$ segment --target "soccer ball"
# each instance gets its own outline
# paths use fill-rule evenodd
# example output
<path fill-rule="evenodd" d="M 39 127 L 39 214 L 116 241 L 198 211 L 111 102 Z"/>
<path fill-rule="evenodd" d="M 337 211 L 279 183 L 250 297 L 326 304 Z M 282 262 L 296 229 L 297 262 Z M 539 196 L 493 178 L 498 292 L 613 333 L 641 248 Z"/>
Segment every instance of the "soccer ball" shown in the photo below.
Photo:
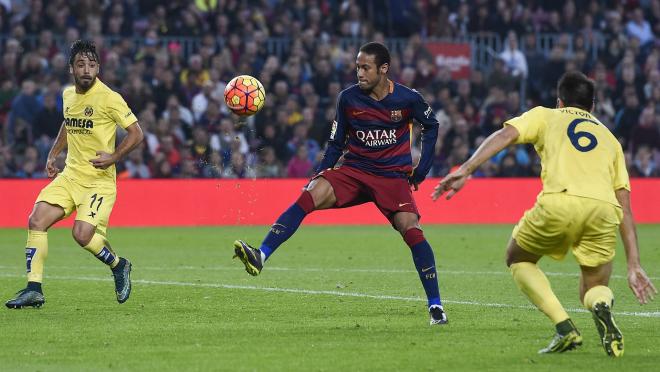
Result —
<path fill-rule="evenodd" d="M 224 96 L 225 102 L 231 111 L 240 116 L 250 116 L 255 114 L 264 106 L 265 100 L 265 91 L 263 85 L 254 77 L 247 75 L 240 75 L 232 79 L 227 85 L 224 91 Z"/>

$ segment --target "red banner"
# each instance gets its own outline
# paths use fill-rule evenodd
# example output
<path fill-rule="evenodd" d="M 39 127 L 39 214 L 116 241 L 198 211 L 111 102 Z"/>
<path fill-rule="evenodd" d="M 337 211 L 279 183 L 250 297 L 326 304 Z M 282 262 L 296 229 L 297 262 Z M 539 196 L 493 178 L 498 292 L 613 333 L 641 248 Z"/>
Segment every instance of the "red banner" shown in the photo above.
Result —
<path fill-rule="evenodd" d="M 290 205 L 296 200 L 307 180 L 301 179 L 262 180 L 119 180 L 118 185 L 118 195 L 110 222 L 110 226 L 169 226 L 270 225 Z M 541 187 L 540 179 L 473 179 L 450 202 L 443 199 L 433 203 L 429 196 L 438 180 L 426 180 L 415 195 L 422 218 L 422 225 L 462 223 L 472 224 L 503 223 L 516 223 L 524 211 L 532 206 Z M 48 180 L 11 180 L 1 179 L 0 184 L 0 227 L 26 227 L 29 214 L 40 189 L 47 184 Z M 632 205 L 636 221 L 640 223 L 660 223 L 660 179 L 633 179 Z M 372 203 L 346 209 L 316 211 L 306 218 L 304 224 L 389 224 Z M 61 226 L 70 226 L 74 220 L 70 218 L 60 223 Z"/>
<path fill-rule="evenodd" d="M 433 54 L 436 66 L 447 66 L 451 72 L 453 79 L 468 79 L 470 74 L 471 54 L 470 44 L 465 43 L 453 43 L 431 42 L 426 42 L 426 48 Z"/>

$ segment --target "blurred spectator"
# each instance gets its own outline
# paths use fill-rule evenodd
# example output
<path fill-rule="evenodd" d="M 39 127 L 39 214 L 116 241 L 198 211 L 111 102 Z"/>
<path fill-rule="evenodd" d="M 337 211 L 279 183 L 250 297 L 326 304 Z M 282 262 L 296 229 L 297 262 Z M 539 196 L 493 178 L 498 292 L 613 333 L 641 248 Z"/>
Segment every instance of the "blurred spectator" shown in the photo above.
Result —
<path fill-rule="evenodd" d="M 271 147 L 266 147 L 261 150 L 258 163 L 256 167 L 256 177 L 261 178 L 275 178 L 282 177 L 283 175 L 282 167 L 279 161 L 277 160 L 274 149 Z"/>
<path fill-rule="evenodd" d="M 221 178 L 223 171 L 223 164 L 222 157 L 217 151 L 213 151 L 209 157 L 209 161 L 203 164 L 202 173 L 203 178 Z"/>
<path fill-rule="evenodd" d="M 13 100 L 8 120 L 6 133 L 7 143 L 15 148 L 15 150 L 21 152 L 32 142 L 33 128 L 34 120 L 40 106 L 35 95 L 37 87 L 35 83 L 29 79 L 23 82 L 20 94 Z"/>
<path fill-rule="evenodd" d="M 504 50 L 498 56 L 503 60 L 511 76 L 518 79 L 526 79 L 528 75 L 528 69 L 526 57 L 518 48 L 518 37 L 514 31 L 508 31 L 507 37 Z"/>
<path fill-rule="evenodd" d="M 496 177 L 519 177 L 527 175 L 523 167 L 518 163 L 514 154 L 513 153 L 509 153 L 504 156 L 499 165 L 499 168 L 496 174 Z"/>
<path fill-rule="evenodd" d="M 57 108 L 56 103 L 56 99 L 55 94 L 49 93 L 44 96 L 43 106 L 36 116 L 33 128 L 33 133 L 34 143 L 38 150 L 40 157 L 44 161 L 63 123 L 63 116 L 62 111 Z"/>
<path fill-rule="evenodd" d="M 191 105 L 192 110 L 195 121 L 199 121 L 203 115 L 206 111 L 210 100 L 212 100 L 213 83 L 211 80 L 203 81 L 202 90 L 193 97 Z"/>
<path fill-rule="evenodd" d="M 14 173 L 9 167 L 7 160 L 3 154 L 0 154 L 0 178 L 13 178 L 14 174 Z"/>
<path fill-rule="evenodd" d="M 210 141 L 208 133 L 204 127 L 196 126 L 193 131 L 193 135 L 192 142 L 190 146 L 190 152 L 193 159 L 197 164 L 200 169 L 203 168 L 205 161 L 209 159 L 212 152 Z"/>
<path fill-rule="evenodd" d="M 223 178 L 237 178 L 241 179 L 246 178 L 255 178 L 256 176 L 254 169 L 248 167 L 246 163 L 245 157 L 242 153 L 238 152 L 234 152 L 231 156 L 231 160 L 228 166 L 224 168 L 223 174 Z"/>
<path fill-rule="evenodd" d="M 220 130 L 217 136 L 218 137 L 216 141 L 218 142 L 217 148 L 221 150 L 225 164 L 231 161 L 234 150 L 238 150 L 242 154 L 247 154 L 249 150 L 248 144 L 244 134 L 241 132 L 237 132 L 234 127 L 234 123 L 230 118 L 225 118 L 220 121 Z M 236 144 L 237 148 L 233 146 Z"/>
<path fill-rule="evenodd" d="M 178 177 L 186 179 L 193 178 L 198 178 L 199 174 L 198 168 L 196 163 L 194 159 L 185 156 L 181 163 L 180 171 Z"/>
<path fill-rule="evenodd" d="M 653 41 L 654 39 L 654 35 L 651 29 L 649 22 L 645 20 L 644 15 L 642 8 L 637 7 L 633 12 L 631 19 L 626 26 L 626 31 L 630 36 L 638 39 L 641 45 L 644 45 Z"/>
<path fill-rule="evenodd" d="M 488 88 L 496 87 L 503 90 L 507 91 L 513 89 L 515 85 L 515 80 L 512 75 L 509 74 L 508 68 L 505 60 L 498 56 L 494 61 L 493 68 L 489 75 L 488 80 Z"/>
<path fill-rule="evenodd" d="M 615 124 L 614 133 L 618 136 L 628 139 L 633 127 L 637 125 L 641 111 L 639 107 L 639 100 L 637 95 L 633 91 L 625 95 L 624 99 L 625 101 L 625 106 L 618 111 L 615 117 Z"/>
<path fill-rule="evenodd" d="M 144 179 L 151 178 L 151 172 L 147 165 L 144 162 L 144 144 L 141 144 L 128 155 L 128 159 L 125 163 L 126 171 L 126 177 L 131 178 Z"/>
<path fill-rule="evenodd" d="M 635 154 L 641 146 L 645 146 L 649 149 L 656 149 L 660 148 L 660 112 L 656 112 L 656 109 L 654 105 L 648 105 L 642 112 L 640 116 L 638 125 L 635 125 L 630 134 L 630 140 L 628 146 L 628 150 Z"/>
<path fill-rule="evenodd" d="M 312 171 L 313 164 L 309 157 L 308 151 L 306 146 L 300 145 L 297 149 L 295 156 L 291 158 L 288 164 L 287 169 L 287 177 L 292 178 L 306 178 L 310 176 Z"/>
<path fill-rule="evenodd" d="M 639 177 L 656 177 L 660 176 L 660 173 L 656 164 L 653 158 L 653 154 L 648 146 L 641 146 L 636 153 L 634 159 L 632 170 L 632 175 Z"/>
<path fill-rule="evenodd" d="M 167 108 L 169 97 L 175 97 L 178 102 L 185 101 L 185 96 L 180 86 L 179 81 L 175 79 L 174 72 L 168 69 L 169 70 L 163 70 L 156 74 L 153 84 L 154 88 L 154 102 L 156 103 L 158 112 L 164 112 Z"/>
<path fill-rule="evenodd" d="M 299 147 L 305 147 L 307 151 L 307 155 L 310 162 L 313 162 L 317 155 L 320 150 L 320 148 L 318 144 L 315 140 L 308 138 L 309 127 L 304 124 L 297 124 L 294 128 L 293 133 L 293 137 L 289 141 L 287 145 L 290 153 L 290 157 L 293 157 L 299 151 Z"/>
<path fill-rule="evenodd" d="M 40 167 L 38 151 L 35 147 L 27 147 L 23 155 L 22 160 L 22 167 L 16 171 L 16 178 L 47 178 L 43 167 Z"/>
<path fill-rule="evenodd" d="M 180 153 L 175 145 L 174 135 L 166 135 L 160 139 L 160 145 L 157 150 L 157 154 L 161 154 L 163 161 L 168 163 L 170 167 L 170 171 L 179 167 L 181 161 L 181 157 Z"/>

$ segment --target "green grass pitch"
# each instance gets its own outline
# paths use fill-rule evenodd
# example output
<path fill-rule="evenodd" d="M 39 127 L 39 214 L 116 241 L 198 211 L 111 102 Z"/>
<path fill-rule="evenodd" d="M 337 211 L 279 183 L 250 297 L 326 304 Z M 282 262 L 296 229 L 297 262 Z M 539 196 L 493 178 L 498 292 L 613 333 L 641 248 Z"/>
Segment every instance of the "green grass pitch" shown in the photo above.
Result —
<path fill-rule="evenodd" d="M 258 244 L 268 227 L 166 228 L 110 228 L 110 240 L 116 250 L 133 261 L 133 293 L 127 304 L 116 304 L 109 270 L 74 242 L 68 229 L 53 229 L 49 234 L 50 246 L 44 288 L 47 303 L 40 309 L 0 310 L 0 370 L 51 371 L 131 370 L 150 371 L 217 370 L 239 371 L 378 370 L 654 370 L 660 363 L 660 299 L 645 306 L 638 305 L 627 285 L 624 252 L 619 244 L 612 285 L 616 298 L 614 310 L 625 337 L 625 357 L 618 359 L 608 358 L 600 346 L 590 314 L 581 309 L 577 296 L 578 267 L 570 254 L 562 263 L 546 258 L 540 261 L 556 292 L 585 337 L 580 350 L 558 355 L 539 355 L 535 353 L 549 342 L 553 332 L 552 324 L 518 292 L 503 262 L 504 251 L 512 226 L 479 225 L 475 226 L 425 226 L 425 234 L 436 252 L 441 292 L 450 322 L 447 326 L 429 326 L 423 291 L 407 248 L 396 232 L 387 226 L 347 227 L 304 226 L 271 257 L 260 277 L 249 277 L 238 260 L 232 260 L 232 241 L 238 237 Z M 0 229 L 0 295 L 3 302 L 24 286 L 24 230 Z M 647 225 L 639 227 L 643 265 L 660 287 L 660 225 Z"/>

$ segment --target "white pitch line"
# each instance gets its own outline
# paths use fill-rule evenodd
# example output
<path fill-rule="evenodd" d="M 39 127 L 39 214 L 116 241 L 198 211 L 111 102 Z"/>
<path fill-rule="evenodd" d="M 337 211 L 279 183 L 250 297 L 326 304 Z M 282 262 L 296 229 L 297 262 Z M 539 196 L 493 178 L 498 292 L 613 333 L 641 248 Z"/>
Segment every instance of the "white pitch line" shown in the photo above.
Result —
<path fill-rule="evenodd" d="M 348 268 L 296 268 L 286 267 L 269 266 L 265 269 L 269 271 L 319 272 L 361 273 L 409 274 L 416 274 L 416 270 L 394 269 L 370 269 Z M 242 271 L 243 267 L 237 266 L 183 266 L 167 267 L 139 266 L 140 270 L 162 271 L 183 270 L 203 270 L 226 271 Z M 512 275 L 507 271 L 480 271 L 458 270 L 441 270 L 437 273 L 451 275 L 484 275 L 507 276 Z M 579 277 L 579 272 L 544 272 L 547 276 L 568 277 Z M 78 270 L 85 269 L 85 267 L 57 266 L 49 266 L 49 268 L 71 270 Z M 6 266 L 0 265 L 0 269 L 23 269 L 23 266 Z M 611 279 L 627 279 L 626 275 L 612 275 Z M 660 277 L 649 277 L 653 280 L 660 280 Z"/>
<path fill-rule="evenodd" d="M 325 295 L 347 297 L 366 298 L 384 300 L 391 300 L 425 302 L 426 300 L 419 297 L 411 297 L 388 295 L 378 295 L 354 292 L 346 292 L 323 290 L 313 290 L 293 288 L 265 287 L 216 283 L 203 283 L 172 281 L 166 281 L 144 280 L 139 279 L 131 281 L 134 283 L 153 285 L 180 286 L 191 287 L 216 288 L 230 289 L 253 290 L 269 292 L 280 292 L 313 295 Z M 488 303 L 473 301 L 451 300 L 443 300 L 443 303 L 486 307 L 505 308 L 523 309 L 528 310 L 536 310 L 535 307 L 528 305 L 519 305 L 499 303 Z M 660 311 L 646 312 L 633 312 L 625 311 L 623 312 L 614 312 L 618 315 L 638 317 L 656 318 L 660 317 Z M 49 276 L 49 279 L 62 280 L 99 281 L 111 281 L 107 278 L 91 277 Z M 565 309 L 570 312 L 587 313 L 588 311 L 584 309 Z M 0 273 L 0 277 L 18 277 L 20 276 Z"/>

